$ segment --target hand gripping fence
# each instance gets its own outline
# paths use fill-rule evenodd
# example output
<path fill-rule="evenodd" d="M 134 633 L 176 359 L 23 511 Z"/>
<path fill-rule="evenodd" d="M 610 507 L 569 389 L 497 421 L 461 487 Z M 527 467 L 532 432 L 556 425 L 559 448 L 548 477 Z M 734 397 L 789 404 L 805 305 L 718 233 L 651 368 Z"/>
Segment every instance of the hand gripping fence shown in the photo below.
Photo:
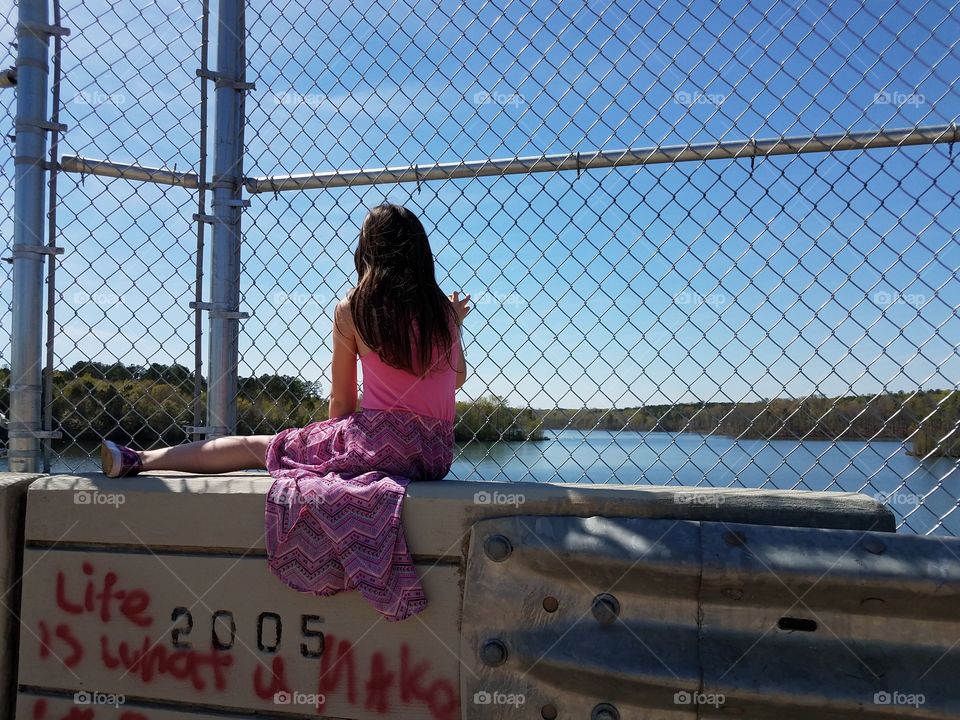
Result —
<path fill-rule="evenodd" d="M 9 470 L 93 470 L 97 439 L 108 436 L 146 446 L 237 433 L 269 433 L 327 417 L 333 304 L 355 283 L 352 254 L 365 210 L 386 198 L 413 208 L 428 229 L 440 287 L 472 294 L 464 341 L 470 376 L 458 395 L 458 455 L 453 478 L 848 490 L 872 494 L 893 508 L 903 531 L 960 534 L 959 200 L 959 21 L 946 2 L 891 6 L 773 3 L 769 8 L 627 2 L 466 4 L 295 3 L 279 0 L 95 5 L 21 0 L 4 18 L 0 86 L 9 127 L 2 218 L 8 228 L 0 329 L 3 437 Z"/>

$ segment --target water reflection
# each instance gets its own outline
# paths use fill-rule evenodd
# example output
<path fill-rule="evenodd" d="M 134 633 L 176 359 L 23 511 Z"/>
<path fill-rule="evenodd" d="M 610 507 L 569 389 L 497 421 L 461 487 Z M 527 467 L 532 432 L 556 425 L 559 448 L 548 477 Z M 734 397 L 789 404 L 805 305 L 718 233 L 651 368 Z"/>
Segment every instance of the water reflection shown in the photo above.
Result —
<path fill-rule="evenodd" d="M 647 433 L 563 430 L 549 434 L 549 440 L 533 443 L 471 443 L 459 446 L 450 478 L 460 480 L 604 483 L 764 488 L 861 492 L 886 500 L 903 525 L 902 530 L 924 533 L 934 530 L 941 534 L 960 535 L 960 514 L 955 503 L 960 491 L 960 460 L 945 458 L 922 461 L 907 454 L 900 441 L 745 440 L 689 433 Z M 946 515 L 942 528 L 936 529 L 941 517 Z"/>

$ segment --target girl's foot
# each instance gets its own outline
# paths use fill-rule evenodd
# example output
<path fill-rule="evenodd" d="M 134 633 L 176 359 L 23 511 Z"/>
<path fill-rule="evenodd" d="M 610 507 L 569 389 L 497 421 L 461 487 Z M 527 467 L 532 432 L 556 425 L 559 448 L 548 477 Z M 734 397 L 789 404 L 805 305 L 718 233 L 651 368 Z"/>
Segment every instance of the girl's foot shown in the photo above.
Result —
<path fill-rule="evenodd" d="M 107 476 L 112 478 L 136 475 L 142 470 L 142 461 L 139 454 L 135 450 L 108 440 L 104 440 L 101 446 L 101 458 L 102 470 Z"/>

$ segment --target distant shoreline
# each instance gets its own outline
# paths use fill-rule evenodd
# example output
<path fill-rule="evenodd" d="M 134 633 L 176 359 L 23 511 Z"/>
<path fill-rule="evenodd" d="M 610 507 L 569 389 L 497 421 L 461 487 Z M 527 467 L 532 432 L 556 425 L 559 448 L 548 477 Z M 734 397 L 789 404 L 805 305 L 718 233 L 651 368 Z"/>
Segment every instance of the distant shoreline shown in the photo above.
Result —
<path fill-rule="evenodd" d="M 917 457 L 960 457 L 960 393 L 952 390 L 920 390 L 828 398 L 822 395 L 743 402 L 692 402 L 621 408 L 558 408 L 540 409 L 511 407 L 503 397 L 491 395 L 456 403 L 456 441 L 538 441 L 546 439 L 544 431 L 561 429 L 651 432 L 686 432 L 745 440 L 910 440 L 908 452 Z M 146 446 L 161 442 L 178 443 L 186 439 L 185 427 L 196 424 L 193 414 L 193 372 L 186 367 L 155 364 L 140 366 L 80 362 L 68 369 L 52 373 L 53 426 L 73 442 L 94 441 L 106 436 Z M 318 383 L 288 376 L 266 375 L 238 379 L 237 434 L 269 434 L 328 418 L 328 402 Z M 0 368 L 0 413 L 9 407 L 9 368 Z M 205 383 L 201 383 L 200 407 L 205 407 Z"/>
<path fill-rule="evenodd" d="M 780 436 L 769 437 L 753 436 L 739 436 L 707 431 L 653 429 L 649 430 L 625 428 L 618 429 L 604 428 L 580 428 L 563 426 L 565 427 L 543 427 L 547 431 L 557 433 L 563 431 L 582 432 L 580 433 L 597 432 L 644 434 L 653 433 L 661 433 L 675 435 L 700 435 L 706 437 L 729 439 L 735 441 L 747 441 L 762 440 L 770 442 L 806 442 L 810 441 L 829 442 L 887 442 L 904 444 L 905 438 L 886 435 L 877 437 L 857 436 L 834 437 L 825 435 L 804 437 Z M 915 456 L 914 452 L 908 446 L 907 455 Z M 553 438 L 546 437 L 541 439 L 548 440 Z"/>

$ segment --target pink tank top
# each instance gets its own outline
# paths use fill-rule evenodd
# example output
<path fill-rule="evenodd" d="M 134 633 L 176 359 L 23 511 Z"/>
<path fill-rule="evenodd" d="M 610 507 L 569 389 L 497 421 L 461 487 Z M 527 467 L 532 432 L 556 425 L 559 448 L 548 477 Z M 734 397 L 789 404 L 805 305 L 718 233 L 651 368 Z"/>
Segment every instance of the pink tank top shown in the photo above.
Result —
<path fill-rule="evenodd" d="M 411 411 L 425 416 L 455 421 L 456 368 L 458 367 L 460 350 L 458 329 L 453 325 L 453 344 L 448 361 L 444 352 L 437 348 L 434 353 L 434 370 L 423 377 L 385 364 L 376 351 L 370 351 L 360 357 L 363 375 L 361 409 L 401 409 Z"/>

